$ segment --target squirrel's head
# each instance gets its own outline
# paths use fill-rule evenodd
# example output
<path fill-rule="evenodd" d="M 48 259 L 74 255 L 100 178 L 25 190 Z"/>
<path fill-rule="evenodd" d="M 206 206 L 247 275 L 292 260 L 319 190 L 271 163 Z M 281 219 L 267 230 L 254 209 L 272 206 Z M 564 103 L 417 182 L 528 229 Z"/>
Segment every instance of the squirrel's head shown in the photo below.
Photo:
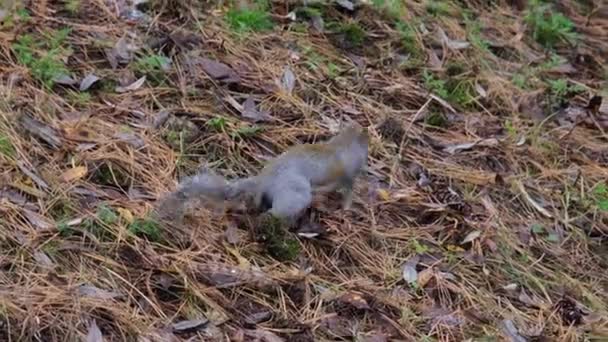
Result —
<path fill-rule="evenodd" d="M 340 132 L 333 140 L 339 144 L 345 145 L 349 145 L 353 143 L 356 143 L 360 145 L 367 145 L 369 142 L 369 134 L 368 129 L 362 126 L 354 121 L 348 123 L 341 126 Z"/>

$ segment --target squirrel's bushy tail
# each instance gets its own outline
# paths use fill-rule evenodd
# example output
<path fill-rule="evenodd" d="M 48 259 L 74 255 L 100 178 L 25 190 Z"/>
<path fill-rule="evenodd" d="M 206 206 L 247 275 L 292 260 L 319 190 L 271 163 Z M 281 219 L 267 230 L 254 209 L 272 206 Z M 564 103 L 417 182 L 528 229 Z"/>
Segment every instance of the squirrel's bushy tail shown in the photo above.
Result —
<path fill-rule="evenodd" d="M 193 176 L 183 179 L 179 184 L 176 190 L 170 193 L 164 198 L 160 202 L 156 209 L 157 213 L 164 218 L 182 218 L 185 208 L 189 201 L 195 199 L 202 199 L 209 200 L 215 204 L 223 203 L 226 198 L 229 187 L 229 183 L 225 178 L 206 169 Z"/>

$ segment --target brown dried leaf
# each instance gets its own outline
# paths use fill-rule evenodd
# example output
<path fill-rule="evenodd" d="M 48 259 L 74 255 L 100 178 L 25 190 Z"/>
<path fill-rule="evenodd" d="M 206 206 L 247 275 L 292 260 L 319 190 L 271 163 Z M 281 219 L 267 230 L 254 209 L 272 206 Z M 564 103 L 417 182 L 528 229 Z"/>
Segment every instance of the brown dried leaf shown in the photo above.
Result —
<path fill-rule="evenodd" d="M 502 330 L 505 334 L 509 340 L 511 342 L 527 342 L 527 339 L 520 335 L 512 320 L 503 320 L 501 326 L 502 324 Z"/>
<path fill-rule="evenodd" d="M 286 66 L 283 73 L 281 84 L 282 89 L 288 93 L 288 94 L 292 94 L 293 91 L 295 87 L 295 83 L 296 79 L 295 75 L 289 66 Z"/>
<path fill-rule="evenodd" d="M 252 341 L 269 342 L 284 342 L 284 339 L 271 332 L 258 329 L 256 330 L 244 330 L 245 335 L 249 337 L 255 339 Z"/>
<path fill-rule="evenodd" d="M 80 179 L 86 175 L 88 171 L 87 167 L 85 166 L 77 166 L 79 167 L 72 168 L 65 171 L 61 174 L 60 179 L 64 182 L 68 182 Z"/>
<path fill-rule="evenodd" d="M 123 296 L 119 293 L 114 291 L 107 291 L 91 285 L 80 285 L 77 291 L 80 296 L 89 297 L 98 299 L 107 300 Z"/>
<path fill-rule="evenodd" d="M 50 229 L 54 227 L 54 225 L 50 220 L 43 216 L 30 210 L 23 208 L 22 210 L 24 214 L 24 215 L 31 224 L 37 228 L 41 230 L 46 230 Z"/>
<path fill-rule="evenodd" d="M 53 80 L 54 83 L 68 86 L 72 86 L 77 84 L 79 82 L 73 78 L 69 75 L 65 74 L 61 74 L 54 77 Z"/>
<path fill-rule="evenodd" d="M 131 91 L 134 91 L 142 87 L 146 80 L 146 76 L 145 75 L 140 78 L 134 82 L 129 85 L 124 87 L 122 86 L 117 86 L 115 90 L 115 91 L 119 93 L 123 93 Z"/>
<path fill-rule="evenodd" d="M 52 260 L 51 260 L 47 254 L 41 251 L 35 251 L 33 255 L 35 260 L 42 266 L 47 268 L 51 268 L 55 266 L 55 265 Z"/>
<path fill-rule="evenodd" d="M 211 322 L 207 319 L 196 319 L 194 320 L 189 320 L 181 321 L 172 325 L 172 329 L 174 333 L 192 333 L 203 329 Z"/>
<path fill-rule="evenodd" d="M 128 144 L 137 149 L 143 148 L 146 145 L 144 140 L 140 137 L 130 132 L 119 132 L 114 135 L 114 138 L 118 139 Z"/>
<path fill-rule="evenodd" d="M 354 3 L 348 0 L 336 0 L 336 3 L 341 7 L 350 11 L 354 11 L 355 8 Z"/>
<path fill-rule="evenodd" d="M 25 114 L 20 117 L 20 122 L 23 128 L 31 134 L 35 136 L 49 144 L 52 148 L 58 149 L 62 146 L 62 142 L 56 130 L 48 125 L 33 118 L 29 115 Z"/>
<path fill-rule="evenodd" d="M 440 41 L 446 45 L 449 49 L 456 50 L 460 50 L 468 48 L 470 45 L 470 43 L 466 41 L 460 40 L 451 40 L 447 35 L 444 30 L 440 27 L 438 27 L 437 32 L 437 36 Z"/>
<path fill-rule="evenodd" d="M 356 292 L 350 291 L 351 292 L 347 292 L 340 297 L 339 300 L 343 303 L 350 305 L 358 309 L 366 310 L 371 308 L 365 299 L 361 294 Z"/>
<path fill-rule="evenodd" d="M 100 80 L 100 78 L 95 75 L 91 73 L 89 74 L 88 74 L 81 80 L 79 88 L 80 91 L 85 91 L 89 89 L 93 84 Z"/>
<path fill-rule="evenodd" d="M 240 79 L 239 75 L 231 68 L 225 64 L 203 57 L 196 59 L 197 63 L 201 65 L 204 71 L 211 77 L 219 81 L 227 83 L 239 83 Z"/>
<path fill-rule="evenodd" d="M 234 245 L 239 243 L 241 239 L 240 238 L 236 225 L 232 224 L 231 223 L 224 233 L 224 237 L 225 237 L 227 242 Z"/>
<path fill-rule="evenodd" d="M 468 236 L 466 236 L 462 241 L 461 244 L 465 244 L 471 242 L 476 239 L 481 235 L 481 231 L 475 230 L 466 235 Z"/>
<path fill-rule="evenodd" d="M 198 266 L 195 270 L 197 274 L 209 283 L 215 286 L 224 288 L 245 285 L 251 286 L 262 290 L 276 287 L 277 283 L 265 273 L 261 271 L 244 269 L 223 264 L 207 263 Z"/>
<path fill-rule="evenodd" d="M 421 258 L 417 255 L 408 260 L 404 265 L 403 267 L 402 274 L 403 278 L 408 284 L 412 284 L 418 280 L 418 272 L 416 271 L 416 267 L 420 259 Z"/>
<path fill-rule="evenodd" d="M 26 175 L 30 178 L 39 186 L 44 189 L 48 189 L 49 185 L 41 178 L 28 168 L 22 161 L 18 161 L 17 164 L 18 168 Z"/>
<path fill-rule="evenodd" d="M 96 320 L 93 319 L 90 324 L 87 336 L 86 337 L 86 342 L 103 342 L 104 340 L 101 332 L 98 326 L 97 325 Z"/>
<path fill-rule="evenodd" d="M 443 149 L 447 152 L 453 154 L 462 150 L 467 150 L 477 146 L 493 147 L 498 145 L 499 141 L 495 138 L 491 138 L 487 139 L 484 139 L 473 142 L 464 143 L 453 145 L 448 146 Z"/>
<path fill-rule="evenodd" d="M 255 122 L 267 121 L 271 119 L 269 113 L 265 111 L 259 111 L 256 107 L 255 101 L 252 96 L 249 96 L 242 105 L 242 109 L 241 114 L 246 118 L 250 119 Z"/>

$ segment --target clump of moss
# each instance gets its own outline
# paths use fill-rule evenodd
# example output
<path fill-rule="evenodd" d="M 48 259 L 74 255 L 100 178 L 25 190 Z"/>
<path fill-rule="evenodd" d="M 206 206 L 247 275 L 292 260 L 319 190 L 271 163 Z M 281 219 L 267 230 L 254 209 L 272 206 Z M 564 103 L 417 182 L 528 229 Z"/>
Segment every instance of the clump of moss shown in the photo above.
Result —
<path fill-rule="evenodd" d="M 293 261 L 300 255 L 300 245 L 299 243 L 286 228 L 285 222 L 269 214 L 262 214 L 256 227 L 256 231 L 260 240 L 264 243 L 267 251 L 270 255 L 280 261 Z"/>
<path fill-rule="evenodd" d="M 148 218 L 141 218 L 133 221 L 128 227 L 128 231 L 136 236 L 145 237 L 152 241 L 157 242 L 161 241 L 161 227 L 159 223 L 155 220 Z"/>

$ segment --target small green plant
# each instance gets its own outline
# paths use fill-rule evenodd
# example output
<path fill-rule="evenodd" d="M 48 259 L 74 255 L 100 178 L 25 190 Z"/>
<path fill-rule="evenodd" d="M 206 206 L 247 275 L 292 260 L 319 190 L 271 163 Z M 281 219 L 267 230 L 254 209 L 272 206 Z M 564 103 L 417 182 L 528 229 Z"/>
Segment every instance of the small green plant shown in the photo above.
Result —
<path fill-rule="evenodd" d="M 68 53 L 69 49 L 63 46 L 63 45 L 71 31 L 70 27 L 52 32 L 48 32 L 41 38 L 36 39 L 34 36 L 28 34 L 20 36 L 12 47 L 18 62 L 29 69 L 33 77 L 39 81 L 47 88 L 51 88 L 57 78 L 63 75 L 69 75 L 67 68 L 61 59 L 63 55 Z"/>
<path fill-rule="evenodd" d="M 241 127 L 232 135 L 235 137 L 251 137 L 255 136 L 261 132 L 263 131 L 263 127 L 257 126 L 258 125 L 254 125 L 250 126 L 247 126 Z"/>
<path fill-rule="evenodd" d="M 560 106 L 566 103 L 567 99 L 571 96 L 584 91 L 584 88 L 578 85 L 570 85 L 566 79 L 558 79 L 556 80 L 548 80 L 549 88 L 549 97 L 550 103 L 554 106 Z"/>
<path fill-rule="evenodd" d="M 146 75 L 148 79 L 157 84 L 161 84 L 166 78 L 165 74 L 170 68 L 171 60 L 167 57 L 160 55 L 153 54 L 153 55 L 144 56 L 136 60 L 134 66 L 135 71 L 141 74 Z"/>
<path fill-rule="evenodd" d="M 557 44 L 561 42 L 567 42 L 571 43 L 575 41 L 577 36 L 574 30 L 574 25 L 571 20 L 562 14 L 555 11 L 550 4 L 546 4 L 539 0 L 532 0 L 524 18 L 526 22 L 531 28 L 533 38 L 540 44 L 547 48 L 553 48 Z"/>
<path fill-rule="evenodd" d="M 137 236 L 144 236 L 151 241 L 157 242 L 161 241 L 162 234 L 161 233 L 161 225 L 156 221 L 152 219 L 148 218 L 140 218 L 133 221 L 128 227 L 128 231 L 133 234 Z"/>
<path fill-rule="evenodd" d="M 430 126 L 437 127 L 444 127 L 447 125 L 448 121 L 445 115 L 444 114 L 439 112 L 433 111 L 428 114 L 425 118 L 425 123 Z"/>
<path fill-rule="evenodd" d="M 6 136 L 1 133 L 0 134 L 0 154 L 1 154 L 9 158 L 14 158 L 15 154 L 16 156 L 16 151 L 13 145 L 8 136 Z"/>
<path fill-rule="evenodd" d="M 425 85 L 428 90 L 433 92 L 443 99 L 447 99 L 449 95 L 446 86 L 446 82 L 442 80 L 437 78 L 431 73 L 426 70 L 424 70 L 422 75 Z"/>
<path fill-rule="evenodd" d="M 84 106 L 91 102 L 91 94 L 87 92 L 80 92 L 78 91 L 68 90 L 67 95 L 67 99 L 69 103 L 73 106 Z"/>
<path fill-rule="evenodd" d="M 334 79 L 339 76 L 342 71 L 339 66 L 331 62 L 327 64 L 327 75 L 330 79 Z"/>
<path fill-rule="evenodd" d="M 426 87 L 440 97 L 452 103 L 465 107 L 469 106 L 473 102 L 474 96 L 474 88 L 470 81 L 465 79 L 461 79 L 457 77 L 451 77 L 449 81 L 447 82 L 441 79 L 437 78 L 432 74 L 425 70 L 424 69 L 423 74 L 424 83 Z M 457 71 L 452 70 L 452 74 Z"/>
<path fill-rule="evenodd" d="M 595 202 L 597 206 L 601 211 L 605 211 L 608 212 L 608 186 L 604 183 L 599 183 L 594 187 L 593 191 L 593 195 Z"/>
<path fill-rule="evenodd" d="M 417 38 L 417 33 L 415 29 L 411 24 L 401 21 L 399 21 L 396 25 L 397 30 L 399 33 L 401 40 L 402 47 L 410 54 L 416 54 L 416 55 L 420 54 L 420 47 Z"/>
<path fill-rule="evenodd" d="M 271 30 L 274 25 L 268 10 L 268 3 L 265 1 L 258 1 L 248 9 L 241 9 L 233 8 L 228 11 L 225 16 L 225 20 L 233 30 L 239 33 L 250 32 L 261 32 Z"/>
<path fill-rule="evenodd" d="M 292 235 L 286 228 L 283 221 L 269 214 L 265 214 L 260 217 L 257 228 L 256 229 L 259 240 L 263 241 L 268 253 L 279 261 L 292 261 L 296 259 L 300 253 L 300 245 L 297 239 L 290 236 Z"/>
<path fill-rule="evenodd" d="M 225 130 L 226 126 L 226 119 L 223 117 L 216 117 L 211 119 L 205 124 L 217 131 L 221 131 Z"/>
<path fill-rule="evenodd" d="M 467 37 L 469 42 L 477 49 L 484 52 L 489 52 L 489 44 L 487 40 L 483 39 L 481 33 L 482 27 L 480 22 L 475 20 L 470 19 L 468 15 L 464 15 L 464 18 L 467 31 Z"/>
<path fill-rule="evenodd" d="M 372 0 L 373 6 L 379 10 L 383 11 L 391 17 L 397 19 L 401 17 L 405 14 L 405 8 L 404 3 L 400 0 Z"/>
<path fill-rule="evenodd" d="M 431 0 L 426 3 L 426 4 L 425 8 L 428 14 L 434 16 L 445 16 L 450 14 L 450 7 L 446 2 L 442 1 Z"/>
<path fill-rule="evenodd" d="M 106 204 L 102 204 L 102 205 L 98 207 L 94 217 L 86 219 L 83 223 L 84 229 L 96 237 L 101 240 L 107 240 L 108 236 L 108 228 L 116 224 L 119 220 L 119 216 L 117 212 L 112 208 Z M 72 233 L 71 229 L 66 225 L 60 229 L 60 233 L 68 235 Z"/>
<path fill-rule="evenodd" d="M 337 33 L 342 39 L 346 46 L 353 47 L 357 47 L 361 46 L 364 42 L 367 36 L 366 31 L 356 22 L 348 22 L 344 23 L 336 22 L 331 22 L 326 26 L 331 30 Z"/>
<path fill-rule="evenodd" d="M 81 1 L 79 0 L 67 0 L 65 3 L 65 8 L 69 13 L 73 15 L 79 12 L 81 5 Z"/>

